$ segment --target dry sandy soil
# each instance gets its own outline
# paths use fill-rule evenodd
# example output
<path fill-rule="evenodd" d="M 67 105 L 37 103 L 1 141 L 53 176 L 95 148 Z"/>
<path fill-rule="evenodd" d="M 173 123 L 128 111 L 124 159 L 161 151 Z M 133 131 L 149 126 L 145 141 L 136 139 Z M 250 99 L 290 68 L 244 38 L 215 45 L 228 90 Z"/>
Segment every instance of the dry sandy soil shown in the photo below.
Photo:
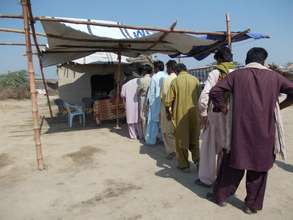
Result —
<path fill-rule="evenodd" d="M 282 112 L 284 119 L 288 152 L 288 159 L 286 163 L 277 160 L 269 175 L 264 210 L 256 215 L 248 216 L 241 211 L 242 201 L 246 194 L 243 181 L 236 195 L 230 199 L 227 207 L 221 208 L 206 200 L 205 195 L 209 190 L 193 184 L 196 177 L 196 171 L 194 166 L 189 174 L 180 173 L 175 167 L 175 161 L 166 161 L 163 146 L 148 147 L 137 141 L 133 141 L 127 138 L 124 125 L 122 130 L 114 130 L 112 123 L 99 128 L 89 123 L 84 129 L 75 121 L 73 129 L 68 129 L 64 121 L 55 119 L 51 120 L 45 120 L 42 127 L 42 140 L 46 170 L 41 172 L 36 170 L 35 153 L 32 135 L 31 109 L 29 100 L 23 101 L 8 100 L 0 102 L 0 114 L 1 118 L 0 127 L 0 219 L 7 220 L 19 219 L 23 220 L 30 219 L 126 219 L 130 220 L 145 219 L 259 219 L 275 220 L 293 219 L 293 131 L 293 107 Z M 40 98 L 40 114 L 48 116 L 44 98 Z"/>

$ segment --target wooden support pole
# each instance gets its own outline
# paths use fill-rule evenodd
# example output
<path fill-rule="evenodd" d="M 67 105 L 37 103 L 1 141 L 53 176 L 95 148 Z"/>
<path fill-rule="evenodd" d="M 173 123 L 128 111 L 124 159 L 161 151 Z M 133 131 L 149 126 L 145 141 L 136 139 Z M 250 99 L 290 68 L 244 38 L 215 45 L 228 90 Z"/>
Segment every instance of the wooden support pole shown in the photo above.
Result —
<path fill-rule="evenodd" d="M 91 50 L 75 50 L 76 51 L 84 52 L 85 51 L 95 51 L 100 50 L 100 51 L 104 50 L 107 51 L 111 50 L 117 53 L 118 48 L 115 46 L 103 46 L 85 45 L 80 45 L 82 46 L 76 45 L 59 45 L 58 48 L 56 48 L 43 52 L 43 54 L 46 53 L 54 53 L 54 51 L 55 49 L 57 53 L 63 49 L 68 49 L 66 48 L 73 49 L 71 48 L 86 49 L 93 49 Z M 175 49 L 164 49 L 166 50 L 160 49 L 150 49 L 144 48 L 146 49 L 140 48 L 125 47 L 126 48 L 123 48 L 124 53 L 126 51 L 133 51 L 133 52 L 137 51 L 137 53 L 145 52 L 149 52 L 149 53 L 153 52 L 164 53 L 175 53 L 179 52 Z M 73 50 L 64 50 L 62 51 L 67 51 L 69 53 L 73 51 L 75 51 Z"/>
<path fill-rule="evenodd" d="M 47 103 L 49 109 L 50 117 L 53 118 L 53 114 L 51 105 L 48 90 L 48 88 L 45 77 L 44 70 L 41 58 L 41 51 L 38 45 L 38 42 L 35 29 L 32 11 L 31 6 L 29 1 L 28 4 L 28 9 L 30 20 L 30 24 L 32 32 L 33 39 L 38 53 L 38 58 L 41 74 L 43 85 L 46 93 Z"/>
<path fill-rule="evenodd" d="M 25 31 L 21 29 L 6 28 L 0 28 L 0 32 L 4 32 L 13 33 L 25 34 Z M 44 33 L 36 33 L 36 35 L 44 37 L 46 37 L 46 34 Z M 30 34 L 32 34 L 31 32 Z"/>
<path fill-rule="evenodd" d="M 8 42 L 0 42 L 0 45 L 3 46 L 26 46 L 26 44 L 24 43 Z M 39 46 L 47 46 L 44 44 L 39 44 Z M 35 46 L 35 44 L 31 44 L 31 46 Z"/>
<path fill-rule="evenodd" d="M 229 48 L 232 49 L 232 45 L 231 34 L 230 19 L 230 16 L 227 12 L 226 14 L 226 35 L 227 43 Z"/>
<path fill-rule="evenodd" d="M 37 95 L 35 81 L 35 74 L 33 64 L 32 51 L 30 35 L 29 18 L 29 12 L 28 8 L 29 0 L 21 0 L 22 6 L 24 26 L 25 35 L 26 43 L 26 49 L 27 59 L 29 78 L 30 89 L 32 105 L 32 117 L 33 121 L 34 137 L 36 152 L 37 166 L 39 170 L 43 170 L 44 168 L 44 164 L 42 151 L 42 147 L 40 138 L 39 117 L 38 112 Z"/>
<path fill-rule="evenodd" d="M 114 128 L 118 129 L 120 128 L 119 121 L 119 108 L 120 92 L 120 87 L 121 71 L 121 49 L 119 49 L 118 52 L 118 66 L 117 71 L 116 84 L 117 82 L 116 89 L 117 89 L 116 94 L 116 127 Z"/>
<path fill-rule="evenodd" d="M 127 25 L 117 24 L 102 23 L 95 21 L 85 20 L 75 20 L 67 18 L 55 18 L 42 16 L 41 16 L 34 17 L 34 20 L 43 21 L 60 22 L 78 24 L 92 25 L 95 26 L 110 27 L 123 28 L 137 30 L 145 30 L 159 32 L 166 32 L 183 33 L 197 35 L 213 34 L 214 35 L 225 35 L 225 32 L 210 32 L 200 31 L 196 32 L 191 30 L 183 30 L 179 29 L 171 31 L 168 29 L 160 28 L 156 27 L 138 26 Z M 6 15 L 0 14 L 0 18 L 2 18 L 23 19 L 24 18 L 20 15 Z"/>
<path fill-rule="evenodd" d="M 147 50 L 149 50 L 156 46 L 158 44 L 163 41 L 163 39 L 167 36 L 169 32 L 164 32 L 159 38 L 157 41 L 147 48 Z M 173 31 L 177 23 L 177 21 L 176 21 L 174 22 L 173 22 L 170 28 L 170 31 Z"/>
<path fill-rule="evenodd" d="M 85 39 L 81 38 L 67 37 L 51 34 L 39 33 L 41 32 L 36 32 L 36 34 L 37 36 L 54 38 L 64 40 L 68 40 L 81 42 L 106 43 L 124 43 L 145 44 L 154 43 L 157 41 L 151 40 L 142 40 L 136 41 L 125 39 Z M 0 32 L 9 32 L 14 33 L 25 34 L 23 30 L 19 29 L 5 28 L 0 28 Z M 168 42 L 163 42 L 166 43 Z"/>

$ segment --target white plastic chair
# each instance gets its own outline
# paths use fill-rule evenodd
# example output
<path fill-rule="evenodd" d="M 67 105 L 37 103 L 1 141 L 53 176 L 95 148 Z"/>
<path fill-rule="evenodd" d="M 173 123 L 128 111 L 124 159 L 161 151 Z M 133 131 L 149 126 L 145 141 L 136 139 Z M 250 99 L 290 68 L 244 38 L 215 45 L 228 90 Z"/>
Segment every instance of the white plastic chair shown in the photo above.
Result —
<path fill-rule="evenodd" d="M 79 116 L 79 120 L 81 125 L 82 123 L 84 128 L 85 126 L 85 113 L 83 111 L 81 106 L 73 105 L 68 103 L 64 101 L 64 107 L 66 108 L 68 115 L 68 124 L 70 128 L 72 127 L 72 123 L 73 119 L 75 116 Z"/>

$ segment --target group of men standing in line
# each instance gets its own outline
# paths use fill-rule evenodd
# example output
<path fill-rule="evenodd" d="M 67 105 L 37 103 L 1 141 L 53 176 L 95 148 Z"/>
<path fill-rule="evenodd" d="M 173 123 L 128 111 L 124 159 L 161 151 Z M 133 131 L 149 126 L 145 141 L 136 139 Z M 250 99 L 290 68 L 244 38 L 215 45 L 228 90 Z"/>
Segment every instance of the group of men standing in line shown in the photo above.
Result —
<path fill-rule="evenodd" d="M 163 61 L 156 61 L 153 63 L 154 71 L 150 65 L 143 66 L 141 71 L 143 76 L 140 78 L 135 78 L 128 81 L 122 86 L 121 95 L 124 98 L 126 107 L 126 115 L 129 133 L 130 138 L 144 140 L 146 144 L 151 146 L 163 141 L 167 154 L 167 159 L 171 159 L 176 156 L 178 163 L 178 168 L 184 171 L 189 170 L 188 149 L 191 152 L 193 161 L 197 164 L 199 160 L 199 136 L 200 130 L 197 104 L 200 91 L 200 85 L 198 80 L 193 76 L 188 73 L 185 65 L 180 63 L 178 65 L 175 60 L 171 60 L 166 63 L 167 73 L 164 71 L 165 67 Z"/>
<path fill-rule="evenodd" d="M 215 69 L 209 73 L 202 93 L 197 78 L 188 73 L 185 65 L 171 60 L 166 63 L 167 74 L 164 70 L 164 64 L 160 61 L 154 61 L 154 72 L 149 64 L 142 68 L 143 77 L 131 79 L 122 86 L 121 96 L 125 99 L 127 121 L 130 137 L 134 139 L 144 139 L 147 145 L 155 145 L 158 141 L 163 140 L 166 150 L 168 159 L 172 159 L 176 155 L 178 168 L 184 172 L 189 171 L 188 149 L 191 153 L 193 162 L 198 166 L 198 179 L 196 183 L 202 186 L 213 187 L 213 192 L 206 197 L 220 206 L 224 206 L 228 198 L 235 193 L 246 170 L 246 185 L 247 195 L 245 199 L 244 211 L 249 214 L 262 210 L 268 170 L 272 168 L 277 152 L 285 158 L 285 151 L 283 137 L 283 129 L 281 121 L 280 109 L 290 106 L 293 102 L 293 83 L 279 74 L 265 67 L 264 63 L 268 55 L 264 48 L 253 48 L 248 51 L 246 59 L 246 67 L 235 70 L 232 53 L 228 47 L 222 47 L 213 55 L 217 62 Z M 279 104 L 279 93 L 287 94 L 287 98 Z M 201 146 L 199 151 L 199 142 L 201 138 Z"/>

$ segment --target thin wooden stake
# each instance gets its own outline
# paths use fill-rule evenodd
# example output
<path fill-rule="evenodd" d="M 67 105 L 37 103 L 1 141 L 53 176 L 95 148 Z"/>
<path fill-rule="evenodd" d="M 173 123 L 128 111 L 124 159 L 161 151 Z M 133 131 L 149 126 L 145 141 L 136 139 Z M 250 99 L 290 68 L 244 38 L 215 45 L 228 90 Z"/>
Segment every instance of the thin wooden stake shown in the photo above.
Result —
<path fill-rule="evenodd" d="M 32 32 L 33 39 L 38 53 L 38 58 L 41 74 L 42 80 L 46 94 L 48 108 L 49 108 L 50 117 L 53 118 L 53 115 L 50 100 L 48 90 L 48 88 L 45 77 L 44 70 L 41 58 L 41 51 L 38 45 L 38 43 L 35 29 L 33 17 L 31 6 L 29 1 L 28 3 L 28 7 L 30 20 L 31 21 L 30 24 Z"/>
<path fill-rule="evenodd" d="M 232 45 L 231 34 L 230 19 L 230 17 L 228 13 L 226 13 L 226 35 L 228 46 L 231 50 L 232 49 Z"/>
<path fill-rule="evenodd" d="M 116 90 L 117 88 L 116 95 L 116 127 L 114 128 L 118 129 L 120 128 L 119 123 L 119 108 L 120 92 L 120 85 L 121 69 L 121 51 L 119 48 L 118 55 L 118 61 L 117 76 L 116 81 L 117 79 L 116 83 L 117 81 Z"/>
<path fill-rule="evenodd" d="M 39 170 L 43 170 L 44 168 L 44 164 L 42 151 L 42 147 L 40 137 L 39 119 L 38 108 L 37 99 L 37 95 L 35 81 L 35 74 L 33 65 L 32 50 L 30 35 L 29 18 L 29 9 L 28 11 L 29 0 L 23 0 L 21 1 L 22 5 L 23 16 L 26 44 L 26 49 L 27 59 L 29 78 L 30 89 L 32 105 L 32 117 L 33 121 L 34 137 L 36 152 L 37 166 Z"/>

